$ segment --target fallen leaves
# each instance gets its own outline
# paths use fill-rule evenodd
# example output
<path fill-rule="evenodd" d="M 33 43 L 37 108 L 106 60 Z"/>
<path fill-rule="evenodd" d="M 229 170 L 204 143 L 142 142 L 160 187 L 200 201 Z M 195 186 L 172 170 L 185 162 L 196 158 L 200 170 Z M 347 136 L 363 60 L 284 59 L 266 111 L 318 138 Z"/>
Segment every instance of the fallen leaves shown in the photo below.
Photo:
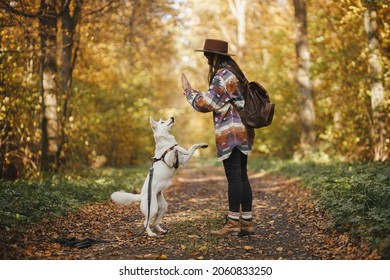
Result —
<path fill-rule="evenodd" d="M 247 251 L 253 250 L 255 248 L 252 246 L 243 246 L 243 249 Z"/>
<path fill-rule="evenodd" d="M 11 234 L 8 230 L 1 238 L 11 245 L 0 245 L 0 250 L 7 258 L 30 259 L 142 259 L 147 260 L 192 259 L 200 260 L 207 259 L 374 259 L 379 258 L 376 252 L 372 252 L 368 246 L 357 242 L 349 236 L 326 230 L 326 221 L 316 207 L 307 191 L 297 188 L 293 182 L 288 182 L 282 178 L 264 174 L 257 178 L 251 179 L 254 199 L 254 207 L 255 235 L 247 237 L 215 237 L 210 234 L 210 230 L 222 227 L 223 218 L 227 205 L 226 182 L 222 180 L 216 180 L 210 185 L 206 176 L 223 177 L 223 168 L 212 168 L 206 169 L 182 169 L 179 174 L 184 180 L 176 180 L 173 186 L 166 190 L 165 195 L 169 204 L 169 210 L 162 222 L 168 229 L 168 233 L 157 238 L 148 237 L 143 228 L 143 218 L 137 203 L 127 207 L 119 207 L 109 202 L 84 206 L 79 211 L 52 221 L 29 227 L 24 234 Z M 82 239 L 87 237 L 114 241 L 106 244 L 97 244 L 85 249 L 67 248 L 51 242 L 55 238 L 71 236 Z"/>
<path fill-rule="evenodd" d="M 152 260 L 167 260 L 168 258 L 168 256 L 164 254 L 155 254 L 147 253 L 149 254 L 138 255 L 134 255 L 135 259 Z"/>
<path fill-rule="evenodd" d="M 209 249 L 209 247 L 205 245 L 202 246 L 198 248 L 199 249 L 197 250 L 203 254 L 207 254 L 207 253 Z"/>
<path fill-rule="evenodd" d="M 157 259 L 162 260 L 167 260 L 168 258 L 168 256 L 164 254 L 160 254 L 157 258 Z"/>

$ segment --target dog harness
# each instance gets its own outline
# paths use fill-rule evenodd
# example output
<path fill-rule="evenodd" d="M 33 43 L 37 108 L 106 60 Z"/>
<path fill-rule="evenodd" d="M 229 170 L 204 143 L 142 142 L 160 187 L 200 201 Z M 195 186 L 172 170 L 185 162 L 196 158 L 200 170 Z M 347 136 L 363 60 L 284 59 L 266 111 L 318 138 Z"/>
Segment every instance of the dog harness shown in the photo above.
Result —
<path fill-rule="evenodd" d="M 175 163 L 171 166 L 164 160 L 165 156 L 171 151 L 172 151 L 177 144 L 175 144 L 164 152 L 160 158 L 154 158 L 156 157 L 151 158 L 152 164 L 149 173 L 148 191 L 147 195 L 148 207 L 148 211 L 147 222 L 145 228 L 147 228 L 149 224 L 150 214 L 151 195 L 152 191 L 151 189 L 153 177 L 154 169 L 153 164 L 159 161 L 162 161 L 170 167 L 173 167 L 176 169 L 179 167 L 179 160 L 177 150 L 176 153 L 176 159 Z"/>
<path fill-rule="evenodd" d="M 174 149 L 175 146 L 177 146 L 177 144 L 175 144 L 164 152 L 160 158 L 151 158 L 152 164 L 152 165 L 156 162 L 160 161 L 160 160 L 162 161 L 170 167 L 174 167 L 176 170 L 179 166 L 179 160 L 177 151 L 176 153 L 176 160 L 172 166 L 169 165 L 164 159 L 167 154 Z"/>

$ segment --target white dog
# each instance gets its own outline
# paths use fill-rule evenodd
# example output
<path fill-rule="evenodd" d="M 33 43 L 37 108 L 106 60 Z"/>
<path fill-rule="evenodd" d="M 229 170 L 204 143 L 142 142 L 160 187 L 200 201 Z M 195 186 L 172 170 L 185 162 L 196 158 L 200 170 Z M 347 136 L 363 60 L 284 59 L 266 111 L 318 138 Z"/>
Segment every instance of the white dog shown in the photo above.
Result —
<path fill-rule="evenodd" d="M 160 221 L 167 210 L 168 206 L 163 194 L 163 190 L 171 184 L 171 179 L 176 172 L 179 165 L 185 165 L 189 160 L 198 148 L 205 148 L 209 146 L 204 143 L 194 145 L 187 150 L 177 144 L 174 136 L 169 133 L 170 130 L 174 123 L 174 118 L 172 117 L 165 121 L 161 120 L 157 122 L 150 116 L 150 123 L 153 131 L 155 142 L 155 154 L 152 160 L 153 166 L 145 180 L 140 194 L 135 194 L 127 193 L 122 191 L 113 193 L 111 197 L 114 202 L 125 205 L 129 205 L 133 202 L 140 201 L 140 208 L 145 218 L 144 226 L 149 236 L 157 236 L 150 228 L 151 222 L 160 232 L 164 233 L 168 232 L 160 227 Z M 151 179 L 150 191 L 148 195 L 150 177 Z M 152 177 L 150 176 L 152 172 Z"/>

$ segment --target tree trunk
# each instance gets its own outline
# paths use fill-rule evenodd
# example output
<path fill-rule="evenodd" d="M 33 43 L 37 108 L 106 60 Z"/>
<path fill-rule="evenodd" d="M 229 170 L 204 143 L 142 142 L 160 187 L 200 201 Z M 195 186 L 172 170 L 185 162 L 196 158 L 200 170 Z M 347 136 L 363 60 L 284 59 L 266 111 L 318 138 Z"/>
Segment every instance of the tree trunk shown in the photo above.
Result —
<path fill-rule="evenodd" d="M 389 156 L 389 152 L 386 141 L 388 139 L 387 132 L 388 134 L 387 117 L 385 107 L 385 97 L 383 81 L 383 73 L 381 64 L 378 34 L 377 13 L 374 3 L 368 6 L 367 9 L 364 13 L 364 25 L 368 39 L 369 55 L 368 62 L 371 80 L 371 105 L 372 119 L 371 136 L 373 144 L 373 159 L 376 161 L 385 161 Z"/>
<path fill-rule="evenodd" d="M 67 0 L 62 0 L 62 4 L 63 10 L 61 18 L 62 26 L 62 52 L 61 75 L 61 91 L 64 97 L 62 109 L 62 114 L 60 124 L 61 124 L 59 142 L 59 146 L 57 152 L 57 158 L 59 159 L 64 145 L 66 141 L 65 128 L 69 114 L 69 110 L 68 106 L 70 98 L 72 94 L 72 79 L 73 71 L 76 60 L 78 49 L 78 41 L 75 40 L 76 34 L 76 28 L 80 20 L 81 9 L 83 4 L 83 0 L 75 0 L 75 5 L 72 17 L 69 5 L 71 1 L 67 2 Z"/>
<path fill-rule="evenodd" d="M 42 98 L 42 152 L 41 167 L 42 171 L 56 170 L 58 167 L 58 160 L 57 156 L 58 146 L 58 134 L 57 111 L 57 85 L 56 78 L 57 74 L 56 51 L 57 25 L 56 4 L 56 0 L 41 0 L 41 6 L 40 8 L 43 13 L 39 18 L 40 28 L 41 49 L 40 60 L 40 90 Z"/>
<path fill-rule="evenodd" d="M 241 58 L 243 57 L 243 52 L 245 48 L 246 38 L 245 40 L 246 32 L 246 0 L 234 0 L 233 4 L 233 0 L 229 0 L 229 5 L 232 13 L 235 18 L 236 18 L 237 22 L 237 56 Z"/>
<path fill-rule="evenodd" d="M 297 65 L 296 79 L 300 96 L 300 114 L 302 130 L 300 140 L 300 151 L 305 155 L 309 155 L 313 149 L 316 141 L 315 128 L 315 113 L 313 101 L 313 94 L 309 71 L 310 71 L 310 54 L 308 44 L 307 33 L 306 4 L 305 0 L 294 0 L 295 16 L 295 24 L 296 28 L 295 41 Z"/>

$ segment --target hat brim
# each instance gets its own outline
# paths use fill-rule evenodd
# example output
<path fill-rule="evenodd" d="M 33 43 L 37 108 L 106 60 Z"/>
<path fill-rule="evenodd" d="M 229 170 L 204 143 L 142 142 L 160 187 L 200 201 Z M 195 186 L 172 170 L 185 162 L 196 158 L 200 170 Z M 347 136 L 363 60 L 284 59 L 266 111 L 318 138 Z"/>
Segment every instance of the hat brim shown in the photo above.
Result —
<path fill-rule="evenodd" d="M 227 56 L 235 56 L 235 54 L 224 53 L 210 50 L 199 49 L 194 51 L 201 52 L 213 53 Z"/>

